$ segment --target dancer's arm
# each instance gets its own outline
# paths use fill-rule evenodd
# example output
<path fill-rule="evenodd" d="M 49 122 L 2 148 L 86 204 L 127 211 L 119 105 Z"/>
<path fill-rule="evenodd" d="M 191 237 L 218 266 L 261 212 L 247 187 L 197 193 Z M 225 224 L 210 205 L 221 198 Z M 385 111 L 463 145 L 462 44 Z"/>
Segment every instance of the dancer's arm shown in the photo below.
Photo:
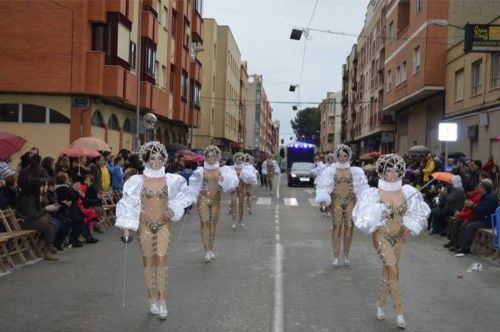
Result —
<path fill-rule="evenodd" d="M 403 223 L 406 228 L 410 231 L 412 235 L 418 235 L 421 231 L 427 227 L 427 220 L 430 213 L 430 209 L 427 203 L 426 204 L 423 198 L 423 195 L 419 192 L 413 187 L 409 185 L 405 185 L 402 187 L 404 195 L 407 200 L 407 211 L 403 218 Z"/>
<path fill-rule="evenodd" d="M 249 184 L 253 186 L 257 185 L 257 177 L 253 167 L 248 165 L 243 167 L 240 173 L 240 178 L 244 183 Z"/>
<path fill-rule="evenodd" d="M 139 223 L 139 217 L 141 208 L 140 197 L 140 193 L 142 186 L 142 175 L 134 175 L 125 182 L 123 190 L 123 196 L 117 204 L 116 207 L 116 221 L 115 226 L 123 229 L 127 229 L 135 231 L 138 229 Z"/>
<path fill-rule="evenodd" d="M 188 187 L 185 179 L 181 176 L 176 174 L 172 174 L 168 173 L 166 177 L 169 190 L 169 196 L 168 205 L 171 215 L 171 221 L 177 221 L 181 219 L 183 215 L 185 210 L 192 202 L 189 193 Z"/>
<path fill-rule="evenodd" d="M 194 204 L 197 202 L 199 194 L 201 190 L 203 179 L 203 169 L 202 167 L 198 167 L 191 175 L 189 179 L 189 184 L 187 190 L 187 194 L 189 198 L 191 203 Z"/>
<path fill-rule="evenodd" d="M 382 203 L 380 203 L 380 196 L 377 188 L 367 188 L 361 193 L 353 211 L 353 219 L 354 223 L 363 233 L 368 234 L 373 233 L 378 228 L 385 224 L 385 218 L 386 206 Z"/>
<path fill-rule="evenodd" d="M 358 167 L 351 167 L 351 171 L 353 178 L 353 190 L 356 196 L 357 200 L 359 200 L 361 194 L 365 189 L 369 188 L 368 181 L 365 173 L 362 168 Z"/>
<path fill-rule="evenodd" d="M 228 166 L 224 166 L 220 168 L 220 172 L 223 179 L 219 180 L 219 184 L 221 187 L 223 192 L 232 192 L 238 187 L 239 183 L 238 175 L 234 169 Z"/>
<path fill-rule="evenodd" d="M 322 204 L 327 206 L 331 204 L 331 194 L 334 188 L 334 181 L 335 169 L 333 166 L 329 166 L 322 171 L 319 177 L 315 178 L 316 190 L 315 203 Z"/>

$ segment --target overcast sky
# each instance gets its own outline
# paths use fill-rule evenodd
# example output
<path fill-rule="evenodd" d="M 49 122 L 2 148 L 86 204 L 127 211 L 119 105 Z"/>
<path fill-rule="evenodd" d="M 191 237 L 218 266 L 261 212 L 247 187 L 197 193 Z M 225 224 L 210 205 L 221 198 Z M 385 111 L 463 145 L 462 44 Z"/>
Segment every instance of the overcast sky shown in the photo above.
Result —
<path fill-rule="evenodd" d="M 266 92 L 271 102 L 296 102 L 299 94 L 288 91 L 290 84 L 298 84 L 300 79 L 304 41 L 304 36 L 300 42 L 288 39 L 292 28 L 307 26 L 315 5 L 316 0 L 204 0 L 204 17 L 214 17 L 219 25 L 229 25 L 242 55 L 242 59 L 248 61 L 248 74 L 262 74 Z M 307 42 L 303 76 L 300 91 L 300 100 L 307 102 L 319 102 L 326 97 L 327 91 L 341 91 L 341 67 L 357 38 L 353 36 L 345 36 L 311 31 L 311 39 Z M 319 0 L 315 14 L 311 24 L 311 28 L 341 32 L 355 35 L 359 34 L 363 25 L 368 0 Z M 293 136 L 290 121 L 295 115 L 292 109 L 293 104 L 273 103 L 273 118 L 281 121 L 280 136 Z M 300 110 L 308 105 L 301 105 Z"/>

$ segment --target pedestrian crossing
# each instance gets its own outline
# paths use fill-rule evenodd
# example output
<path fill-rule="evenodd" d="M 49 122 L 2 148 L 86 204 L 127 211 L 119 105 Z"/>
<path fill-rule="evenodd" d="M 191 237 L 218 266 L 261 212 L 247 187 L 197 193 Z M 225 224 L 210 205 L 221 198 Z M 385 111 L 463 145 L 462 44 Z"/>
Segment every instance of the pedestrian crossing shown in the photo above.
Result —
<path fill-rule="evenodd" d="M 295 197 L 285 197 L 279 200 L 279 204 L 281 204 L 287 207 L 298 207 L 300 206 L 305 207 L 303 206 L 319 207 L 319 204 L 315 202 L 313 198 L 307 198 L 299 199 Z M 255 204 L 258 206 L 270 206 L 272 203 L 272 198 L 270 197 L 258 197 Z"/>

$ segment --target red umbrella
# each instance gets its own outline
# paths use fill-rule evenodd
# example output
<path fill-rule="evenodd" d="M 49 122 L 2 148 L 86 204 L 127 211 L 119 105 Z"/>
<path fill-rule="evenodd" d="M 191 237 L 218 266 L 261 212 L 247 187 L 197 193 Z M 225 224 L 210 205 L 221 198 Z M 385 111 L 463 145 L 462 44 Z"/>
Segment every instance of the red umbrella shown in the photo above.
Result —
<path fill-rule="evenodd" d="M 100 156 L 99 152 L 97 150 L 80 147 L 69 147 L 62 151 L 61 154 L 67 155 L 69 157 L 90 157 L 94 158 Z"/>
<path fill-rule="evenodd" d="M 6 160 L 12 156 L 12 155 L 20 150 L 27 140 L 19 136 L 14 135 L 2 132 L 0 132 L 0 160 Z"/>

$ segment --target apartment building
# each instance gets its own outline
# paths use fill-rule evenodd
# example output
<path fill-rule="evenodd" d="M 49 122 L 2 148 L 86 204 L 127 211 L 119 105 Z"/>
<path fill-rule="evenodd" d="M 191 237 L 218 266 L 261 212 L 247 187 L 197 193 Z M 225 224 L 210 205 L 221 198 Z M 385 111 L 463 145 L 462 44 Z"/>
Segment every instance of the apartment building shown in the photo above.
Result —
<path fill-rule="evenodd" d="M 415 0 L 409 1 L 393 0 L 387 3 L 386 23 L 387 27 L 385 69 L 385 85 L 383 107 L 383 112 L 394 113 L 397 121 L 397 130 L 395 140 L 395 150 L 404 153 L 413 145 L 425 145 L 432 151 L 438 153 L 441 149 L 441 145 L 438 139 L 438 125 L 442 118 L 444 106 L 445 72 L 447 31 L 441 27 L 431 23 L 438 20 L 446 20 L 448 16 L 448 1 L 429 1 Z"/>
<path fill-rule="evenodd" d="M 201 92 L 201 107 L 202 119 L 207 121 L 201 121 L 200 128 L 194 131 L 194 147 L 202 148 L 209 144 L 216 144 L 222 151 L 229 152 L 239 144 L 240 107 L 241 67 L 241 55 L 233 35 L 228 26 L 220 26 L 213 18 L 206 18 L 204 22 L 203 39 L 208 39 L 204 44 L 204 51 L 200 54 L 199 59 L 204 69 L 205 82 L 209 84 Z M 206 116 L 207 112 L 211 115 Z"/>
<path fill-rule="evenodd" d="M 458 141 L 449 143 L 449 152 L 462 152 L 473 159 L 487 160 L 490 155 L 494 156 L 495 160 L 500 160 L 500 53 L 464 53 L 464 43 L 462 35 L 462 40 L 449 48 L 447 53 L 446 70 L 446 98 L 444 118 L 446 122 L 455 122 L 458 126 Z M 488 17 L 500 13 L 500 3 L 491 11 L 483 12 L 482 19 L 478 18 L 470 23 L 500 25 L 500 15 L 487 22 Z M 462 23 L 459 18 L 454 20 L 458 24 Z"/>
<path fill-rule="evenodd" d="M 137 69 L 140 68 L 140 101 L 141 113 L 152 112 L 160 119 L 153 137 L 165 143 L 185 143 L 187 130 L 192 125 L 197 125 L 198 112 L 192 112 L 193 105 L 189 101 L 193 91 L 180 95 L 181 78 L 184 68 L 188 73 L 187 78 L 200 88 L 201 65 L 190 62 L 180 63 L 186 57 L 193 41 L 202 44 L 202 1 L 168 1 L 164 0 L 120 1 L 71 1 L 67 0 L 51 1 L 40 0 L 31 2 L 5 1 L 0 3 L 0 43 L 3 47 L 0 62 L 0 130 L 20 135 L 28 141 L 25 147 L 38 146 L 43 154 L 56 156 L 75 139 L 85 136 L 93 136 L 104 140 L 116 151 L 123 148 L 134 149 L 135 109 L 137 101 Z"/>
<path fill-rule="evenodd" d="M 328 92 L 326 97 L 319 106 L 320 116 L 320 141 L 319 152 L 324 153 L 333 151 L 337 145 L 341 143 L 342 116 L 341 99 L 341 92 L 333 93 L 335 92 Z"/>
<path fill-rule="evenodd" d="M 240 114 L 239 112 L 238 141 L 234 150 L 245 150 L 246 128 L 246 118 L 248 94 L 248 81 L 249 77 L 247 69 L 247 61 L 242 61 L 240 68 L 240 85 L 239 104 Z"/>

